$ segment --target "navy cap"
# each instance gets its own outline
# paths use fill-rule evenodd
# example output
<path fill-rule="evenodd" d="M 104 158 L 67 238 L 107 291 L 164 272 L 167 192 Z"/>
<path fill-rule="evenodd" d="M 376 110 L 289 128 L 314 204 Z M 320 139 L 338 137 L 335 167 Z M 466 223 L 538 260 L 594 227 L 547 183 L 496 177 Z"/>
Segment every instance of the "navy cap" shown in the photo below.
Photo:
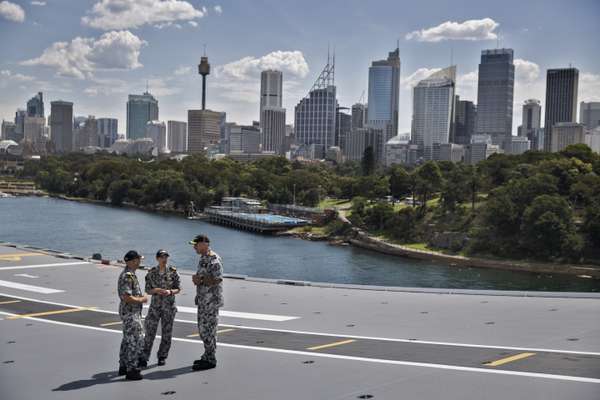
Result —
<path fill-rule="evenodd" d="M 203 234 L 198 234 L 194 239 L 189 242 L 189 244 L 194 245 L 198 243 L 210 243 L 209 237 Z"/>
<path fill-rule="evenodd" d="M 138 252 L 134 250 L 131 250 L 127 252 L 124 257 L 124 261 L 129 261 L 133 260 L 137 258 L 143 258 Z"/>
<path fill-rule="evenodd" d="M 170 256 L 168 252 L 165 250 L 162 249 L 158 250 L 156 254 L 156 258 L 163 256 L 167 256 L 168 257 Z"/>

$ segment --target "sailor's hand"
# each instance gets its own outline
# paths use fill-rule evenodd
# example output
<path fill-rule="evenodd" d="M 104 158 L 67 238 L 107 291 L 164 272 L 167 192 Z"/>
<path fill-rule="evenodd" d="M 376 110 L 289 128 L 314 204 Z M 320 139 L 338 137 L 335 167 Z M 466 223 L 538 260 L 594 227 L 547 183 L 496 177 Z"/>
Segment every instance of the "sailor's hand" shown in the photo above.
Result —
<path fill-rule="evenodd" d="M 141 300 L 140 300 L 142 304 L 144 304 L 148 302 L 148 297 L 145 295 L 144 294 L 141 298 Z"/>
<path fill-rule="evenodd" d="M 195 275 L 192 275 L 192 280 L 194 284 L 194 285 L 198 286 L 203 284 L 203 277 L 197 274 L 193 274 Z"/>

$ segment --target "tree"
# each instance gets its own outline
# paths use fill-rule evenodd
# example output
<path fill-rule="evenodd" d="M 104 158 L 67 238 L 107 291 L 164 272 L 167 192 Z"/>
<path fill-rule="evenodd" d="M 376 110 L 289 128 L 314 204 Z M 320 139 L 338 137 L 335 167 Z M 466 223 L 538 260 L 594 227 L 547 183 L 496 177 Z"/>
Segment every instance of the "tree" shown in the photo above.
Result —
<path fill-rule="evenodd" d="M 132 185 L 131 180 L 118 180 L 113 182 L 109 185 L 108 192 L 108 196 L 110 199 L 112 205 L 119 206 L 122 204 L 127 197 L 129 190 Z"/>
<path fill-rule="evenodd" d="M 375 162 L 374 151 L 372 146 L 368 146 L 364 151 L 362 161 L 362 169 L 363 175 L 367 176 L 373 174 L 373 173 L 375 169 Z"/>
<path fill-rule="evenodd" d="M 417 191 L 420 195 L 421 207 L 421 214 L 423 215 L 426 213 L 427 203 L 431 195 L 441 187 L 442 179 L 441 172 L 436 162 L 429 161 L 416 169 L 417 187 Z"/>
<path fill-rule="evenodd" d="M 525 210 L 521 228 L 521 245 L 533 255 L 541 258 L 566 256 L 571 257 L 580 254 L 583 244 L 581 238 L 576 234 L 573 222 L 572 212 L 566 200 L 558 195 L 543 195 L 535 198 L 530 206 Z"/>
<path fill-rule="evenodd" d="M 586 207 L 584 215 L 583 231 L 586 233 L 588 243 L 593 247 L 600 248 L 600 195 L 592 202 Z"/>
<path fill-rule="evenodd" d="M 410 176 L 406 170 L 402 166 L 398 165 L 394 165 L 390 170 L 390 174 L 389 183 L 391 195 L 395 198 L 400 198 L 411 192 L 411 188 L 410 181 Z"/>

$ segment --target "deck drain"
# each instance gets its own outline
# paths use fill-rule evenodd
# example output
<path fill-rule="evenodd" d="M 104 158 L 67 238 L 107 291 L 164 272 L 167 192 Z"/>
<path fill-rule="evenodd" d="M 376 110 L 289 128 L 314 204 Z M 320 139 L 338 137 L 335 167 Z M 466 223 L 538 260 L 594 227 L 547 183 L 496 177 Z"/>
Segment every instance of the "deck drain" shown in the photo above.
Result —
<path fill-rule="evenodd" d="M 13 340 L 12 340 L 11 340 L 6 343 L 8 344 L 13 344 L 17 342 Z"/>
<path fill-rule="evenodd" d="M 302 362 L 304 364 L 312 364 L 315 362 L 312 360 L 307 360 Z"/>
<path fill-rule="evenodd" d="M 254 342 L 257 344 L 262 344 L 265 342 L 261 340 Z"/>
<path fill-rule="evenodd" d="M 388 304 L 388 302 L 381 302 L 380 304 L 384 305 Z"/>
<path fill-rule="evenodd" d="M 419 313 L 423 314 L 428 314 L 428 312 L 426 311 L 423 311 Z"/>
<path fill-rule="evenodd" d="M 34 324 L 30 323 L 27 323 L 26 326 L 31 326 Z"/>
<path fill-rule="evenodd" d="M 374 396 L 370 394 L 365 394 L 357 396 L 357 398 L 362 399 L 369 399 L 374 398 Z"/>
<path fill-rule="evenodd" d="M 6 360 L 8 361 L 4 361 L 3 364 L 10 364 L 14 363 L 14 360 Z"/>
<path fill-rule="evenodd" d="M 479 303 L 484 304 L 488 303 L 488 301 L 482 301 Z"/>
<path fill-rule="evenodd" d="M 353 327 L 356 325 L 354 324 L 347 324 L 346 327 Z"/>
<path fill-rule="evenodd" d="M 486 325 L 493 325 L 496 323 L 492 321 L 488 321 L 490 322 L 485 322 Z"/>
<path fill-rule="evenodd" d="M 166 392 L 162 392 L 161 395 L 172 395 L 176 393 L 176 391 L 164 391 Z"/>
<path fill-rule="evenodd" d="M 547 310 L 552 312 L 554 311 L 557 311 L 559 309 L 553 308 L 551 309 Z"/>
<path fill-rule="evenodd" d="M 321 312 L 319 311 L 316 311 L 312 313 L 316 314 L 321 314 Z"/>
<path fill-rule="evenodd" d="M 279 304 L 283 305 L 287 305 L 289 303 L 283 302 Z"/>
<path fill-rule="evenodd" d="M 415 341 L 419 339 L 414 338 L 410 338 L 406 340 L 412 341 Z"/>
<path fill-rule="evenodd" d="M 568 341 L 577 341 L 580 339 L 578 338 L 567 338 Z"/>

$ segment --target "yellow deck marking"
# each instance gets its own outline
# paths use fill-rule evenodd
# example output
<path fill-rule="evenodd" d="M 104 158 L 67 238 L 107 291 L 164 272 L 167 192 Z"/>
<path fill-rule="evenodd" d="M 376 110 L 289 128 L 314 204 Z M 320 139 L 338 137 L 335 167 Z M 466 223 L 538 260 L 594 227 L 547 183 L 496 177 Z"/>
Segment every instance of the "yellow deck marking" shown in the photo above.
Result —
<path fill-rule="evenodd" d="M 353 339 L 347 339 L 349 340 L 344 340 L 327 344 L 311 347 L 307 348 L 307 350 L 318 350 L 333 347 L 351 343 L 357 341 Z"/>
<path fill-rule="evenodd" d="M 45 254 L 37 253 L 6 253 L 4 254 L 0 254 L 0 261 L 21 261 L 21 257 L 38 256 L 42 256 Z"/>
<path fill-rule="evenodd" d="M 100 324 L 100 326 L 104 327 L 108 326 L 119 325 L 117 324 L 122 324 L 122 321 L 114 321 L 116 322 L 112 322 Z"/>
<path fill-rule="evenodd" d="M 525 352 L 508 357 L 497 360 L 492 362 L 486 363 L 484 363 L 484 365 L 493 367 L 502 365 L 519 360 L 530 357 L 536 354 L 536 353 Z"/>
<path fill-rule="evenodd" d="M 76 308 L 72 308 L 57 310 L 43 312 L 24 314 L 14 315 L 6 317 L 7 320 L 11 320 L 30 317 L 36 317 L 54 315 L 59 314 L 76 312 L 94 309 L 96 307 L 80 307 Z"/>
<path fill-rule="evenodd" d="M 224 333 L 236 330 L 231 328 L 229 329 L 225 329 L 219 330 L 218 329 L 217 334 Z M 199 333 L 195 333 L 193 334 L 188 335 L 185 337 L 199 337 Z"/>
<path fill-rule="evenodd" d="M 20 300 L 11 300 L 7 301 L 2 301 L 1 300 L 0 305 L 9 304 L 18 303 L 22 301 Z"/>

